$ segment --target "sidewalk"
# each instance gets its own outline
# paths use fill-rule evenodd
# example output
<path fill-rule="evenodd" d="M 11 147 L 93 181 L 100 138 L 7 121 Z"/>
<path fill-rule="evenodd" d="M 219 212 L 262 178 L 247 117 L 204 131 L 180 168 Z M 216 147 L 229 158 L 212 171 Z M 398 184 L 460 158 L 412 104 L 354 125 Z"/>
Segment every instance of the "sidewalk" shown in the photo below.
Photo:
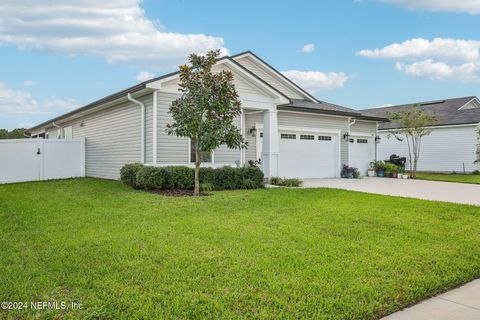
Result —
<path fill-rule="evenodd" d="M 383 318 L 383 320 L 476 320 L 480 319 L 480 278 L 458 288 L 434 297 Z"/>

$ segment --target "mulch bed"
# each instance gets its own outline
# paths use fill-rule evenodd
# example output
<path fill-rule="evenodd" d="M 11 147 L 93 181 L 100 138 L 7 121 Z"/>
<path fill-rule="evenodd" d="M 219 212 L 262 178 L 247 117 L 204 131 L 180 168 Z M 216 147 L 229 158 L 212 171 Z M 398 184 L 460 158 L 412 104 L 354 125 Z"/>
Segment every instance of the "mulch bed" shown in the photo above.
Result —
<path fill-rule="evenodd" d="M 194 191 L 192 190 L 183 190 L 175 189 L 173 190 L 155 190 L 149 191 L 149 192 L 166 196 L 179 197 L 180 197 L 194 196 Z M 209 193 L 200 192 L 200 196 L 207 196 L 212 195 Z"/>

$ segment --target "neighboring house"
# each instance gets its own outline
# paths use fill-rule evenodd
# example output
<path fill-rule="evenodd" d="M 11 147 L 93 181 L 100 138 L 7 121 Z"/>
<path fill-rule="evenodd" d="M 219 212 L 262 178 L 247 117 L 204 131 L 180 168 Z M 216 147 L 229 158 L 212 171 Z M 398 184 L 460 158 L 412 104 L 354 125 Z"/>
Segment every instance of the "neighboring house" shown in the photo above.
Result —
<path fill-rule="evenodd" d="M 467 97 L 417 103 L 413 103 L 423 110 L 434 116 L 437 120 L 434 125 L 430 127 L 432 133 L 422 139 L 418 171 L 446 172 L 470 172 L 480 169 L 480 163 L 474 163 L 480 150 L 477 131 L 480 127 L 480 100 L 474 96 Z M 399 122 L 380 123 L 379 130 L 380 142 L 378 146 L 378 156 L 379 160 L 386 159 L 392 154 L 408 157 L 408 147 L 406 141 L 400 141 L 388 132 L 400 128 Z M 389 113 L 408 109 L 412 104 L 362 110 L 362 113 L 379 117 L 389 117 Z"/>
<path fill-rule="evenodd" d="M 358 111 L 318 100 L 252 53 L 246 52 L 234 56 L 224 57 L 218 60 L 215 70 L 227 69 L 233 72 L 235 85 L 242 103 L 243 113 L 236 121 L 248 143 L 248 148 L 243 150 L 232 150 L 223 145 L 213 152 L 205 165 L 212 166 L 235 166 L 244 164 L 251 160 L 262 159 L 262 169 L 267 177 L 276 176 L 306 178 L 339 177 L 342 164 L 349 164 L 365 171 L 375 156 L 375 137 L 378 125 L 385 118 L 363 115 Z M 138 84 L 29 129 L 32 137 L 56 138 L 86 138 L 86 176 L 115 179 L 119 178 L 119 170 L 125 163 L 140 162 L 153 165 L 193 165 L 194 160 L 189 139 L 166 135 L 166 125 L 173 120 L 168 112 L 171 102 L 181 96 L 178 90 L 179 73 L 175 72 Z"/>

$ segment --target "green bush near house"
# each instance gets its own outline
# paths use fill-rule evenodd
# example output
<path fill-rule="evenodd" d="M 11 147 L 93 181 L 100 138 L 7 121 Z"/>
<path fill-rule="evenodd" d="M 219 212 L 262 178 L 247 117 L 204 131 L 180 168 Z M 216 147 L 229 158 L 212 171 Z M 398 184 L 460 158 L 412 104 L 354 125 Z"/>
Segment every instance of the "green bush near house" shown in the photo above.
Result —
<path fill-rule="evenodd" d="M 136 183 L 137 175 L 138 171 L 144 167 L 144 165 L 140 163 L 130 163 L 132 164 L 127 164 L 122 167 L 120 171 L 120 178 L 123 183 L 133 188 L 138 188 L 137 184 Z"/>
<path fill-rule="evenodd" d="M 271 177 L 269 180 L 270 184 L 278 186 L 289 187 L 300 187 L 302 184 L 302 180 L 295 178 L 285 178 L 275 177 Z"/>
<path fill-rule="evenodd" d="M 127 164 L 121 170 L 121 180 L 126 184 L 135 188 L 147 190 L 170 190 L 175 189 L 188 190 L 192 190 L 194 186 L 194 169 L 186 166 L 172 166 L 164 167 L 144 166 L 137 163 L 135 164 Z M 200 182 L 203 186 L 203 191 L 245 189 L 254 189 L 263 187 L 264 175 L 260 168 L 248 167 L 235 168 L 226 166 L 218 168 L 209 168 L 205 167 L 200 169 Z"/>
<path fill-rule="evenodd" d="M 147 166 L 142 167 L 137 173 L 136 180 L 136 184 L 139 188 L 147 190 L 158 190 L 164 188 L 164 183 L 166 179 L 166 176 L 161 168 L 159 167 Z"/>

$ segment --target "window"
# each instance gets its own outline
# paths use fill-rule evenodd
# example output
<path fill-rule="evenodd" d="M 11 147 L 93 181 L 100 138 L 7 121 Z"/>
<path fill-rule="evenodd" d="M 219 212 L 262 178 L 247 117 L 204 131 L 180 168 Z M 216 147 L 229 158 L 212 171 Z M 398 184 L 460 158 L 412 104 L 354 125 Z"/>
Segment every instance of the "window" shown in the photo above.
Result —
<path fill-rule="evenodd" d="M 368 139 L 357 139 L 357 143 L 361 143 L 366 144 L 368 143 Z"/>
<path fill-rule="evenodd" d="M 260 138 L 263 138 L 263 132 L 260 132 Z"/>
<path fill-rule="evenodd" d="M 332 137 L 330 136 L 318 136 L 318 140 L 325 141 L 331 141 L 332 139 Z"/>
<path fill-rule="evenodd" d="M 314 140 L 314 135 L 300 135 L 300 139 L 303 140 Z"/>
<path fill-rule="evenodd" d="M 201 156 L 201 160 L 202 162 L 211 163 L 212 161 L 212 153 L 201 152 L 200 154 Z M 190 162 L 194 163 L 196 161 L 196 157 L 195 148 L 193 143 L 190 139 Z"/>
<path fill-rule="evenodd" d="M 296 134 L 286 134 L 282 133 L 281 135 L 281 139 L 296 139 Z"/>
<path fill-rule="evenodd" d="M 349 141 L 350 143 L 354 143 L 354 139 L 352 138 L 350 138 Z"/>
<path fill-rule="evenodd" d="M 72 126 L 68 126 L 70 127 L 64 127 L 63 130 L 63 139 L 72 139 L 73 137 L 73 130 Z"/>

